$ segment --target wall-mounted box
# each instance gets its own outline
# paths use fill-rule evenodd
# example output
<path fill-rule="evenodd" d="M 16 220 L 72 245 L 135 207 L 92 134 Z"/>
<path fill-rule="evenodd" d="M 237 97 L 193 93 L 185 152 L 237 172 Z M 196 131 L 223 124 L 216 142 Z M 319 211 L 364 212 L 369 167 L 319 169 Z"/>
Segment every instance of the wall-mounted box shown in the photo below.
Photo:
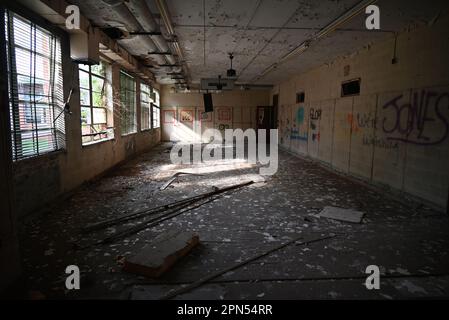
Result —
<path fill-rule="evenodd" d="M 89 28 L 89 32 L 80 31 L 76 32 L 70 34 L 70 43 L 71 57 L 75 62 L 79 63 L 90 64 L 99 64 L 100 60 L 99 49 L 100 36 L 98 31 L 94 28 Z"/>

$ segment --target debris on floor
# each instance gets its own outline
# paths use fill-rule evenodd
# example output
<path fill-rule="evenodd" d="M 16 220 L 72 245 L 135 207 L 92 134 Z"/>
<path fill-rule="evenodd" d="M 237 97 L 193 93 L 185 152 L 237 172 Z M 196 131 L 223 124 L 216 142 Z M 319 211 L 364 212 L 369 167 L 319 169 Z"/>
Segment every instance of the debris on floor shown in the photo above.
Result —
<path fill-rule="evenodd" d="M 185 172 L 177 172 L 166 182 L 160 187 L 160 191 L 162 191 L 166 189 L 170 186 L 176 181 L 177 181 L 180 176 L 185 175 L 202 176 L 201 174 L 197 174 Z"/>
<path fill-rule="evenodd" d="M 123 271 L 152 278 L 158 278 L 174 266 L 177 261 L 190 253 L 199 243 L 199 237 L 198 235 L 186 232 L 170 232 L 161 239 L 147 245 L 143 248 L 139 254 L 125 260 L 123 268 Z"/>
<path fill-rule="evenodd" d="M 162 191 L 168 188 L 171 184 L 177 180 L 177 177 L 173 178 L 170 179 L 170 180 L 163 184 L 165 185 L 161 186 L 160 190 Z"/>
<path fill-rule="evenodd" d="M 114 219 L 100 222 L 95 224 L 91 224 L 84 228 L 82 232 L 88 232 L 118 224 L 126 221 L 149 217 L 151 217 L 141 223 L 121 231 L 115 232 L 107 237 L 88 245 L 81 245 L 78 243 L 73 243 L 73 245 L 76 249 L 81 250 L 87 249 L 97 245 L 109 244 L 137 233 L 143 230 L 151 228 L 161 224 L 166 221 L 182 215 L 216 200 L 223 194 L 237 190 L 247 186 L 254 185 L 253 180 L 238 184 L 226 187 L 220 189 L 214 188 L 214 191 L 189 198 L 170 204 L 164 205 L 159 207 L 130 214 Z M 150 218 L 155 214 L 161 214 L 154 218 Z"/>
<path fill-rule="evenodd" d="M 253 257 L 239 263 L 235 265 L 219 271 L 203 278 L 189 285 L 170 292 L 166 295 L 161 298 L 161 300 L 168 300 L 173 298 L 181 294 L 186 293 L 212 280 L 232 271 L 249 264 L 255 261 L 268 256 L 273 253 L 296 243 L 299 245 L 305 245 L 330 239 L 334 238 L 337 236 L 332 234 L 327 236 L 309 239 L 310 240 L 303 240 L 303 236 L 297 237 L 283 244 L 262 253 L 258 254 Z"/>
<path fill-rule="evenodd" d="M 171 165 L 169 155 L 162 152 L 167 146 L 162 145 L 126 164 L 130 172 L 140 172 L 135 175 L 112 172 L 75 192 L 69 200 L 52 205 L 45 215 L 33 215 L 21 221 L 20 235 L 24 256 L 24 273 L 28 281 L 27 290 L 38 290 L 47 299 L 87 299 L 95 297 L 118 299 L 158 299 L 223 270 L 233 269 L 173 299 L 352 299 L 395 299 L 449 296 L 449 239 L 447 227 L 448 218 L 431 209 L 421 208 L 418 215 L 411 215 L 410 207 L 325 170 L 318 165 L 279 151 L 279 172 L 271 177 L 260 177 L 257 167 L 223 167 L 216 164 Z M 150 247 L 174 229 L 200 235 L 201 243 L 157 279 L 122 271 L 125 261 L 144 254 Z M 326 207 L 346 208 L 365 212 L 364 223 L 352 224 L 323 219 L 316 215 Z M 382 291 L 369 291 L 361 284 L 367 276 L 365 270 L 368 265 L 378 265 L 384 273 L 393 276 L 382 281 Z M 329 234 L 339 235 L 331 240 L 304 244 L 303 240 L 234 269 L 239 264 L 301 236 L 306 240 L 316 239 Z M 80 267 L 82 290 L 65 291 L 65 267 L 73 264 Z M 192 174 L 180 176 L 175 187 L 160 191 L 160 187 L 179 172 Z M 72 243 L 76 243 L 85 250 L 71 250 Z M 198 172 L 207 166 L 209 172 Z M 412 287 L 405 279 L 420 288 Z"/>
<path fill-rule="evenodd" d="M 346 209 L 335 207 L 325 207 L 317 216 L 321 218 L 325 218 L 346 222 L 360 224 L 362 221 L 365 214 L 365 213 L 358 211 L 350 209 Z"/>

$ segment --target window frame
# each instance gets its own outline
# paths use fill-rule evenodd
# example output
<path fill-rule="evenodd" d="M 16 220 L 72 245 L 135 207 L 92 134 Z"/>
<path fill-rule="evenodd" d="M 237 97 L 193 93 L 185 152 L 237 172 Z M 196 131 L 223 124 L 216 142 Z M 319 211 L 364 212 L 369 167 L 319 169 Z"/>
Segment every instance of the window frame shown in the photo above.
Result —
<path fill-rule="evenodd" d="M 349 97 L 353 97 L 360 96 L 362 87 L 361 88 L 362 83 L 362 79 L 360 78 L 353 78 L 355 79 L 348 80 L 341 83 L 341 98 Z M 358 88 L 358 92 L 354 93 L 345 94 L 345 86 L 352 84 L 355 83 L 356 83 Z"/>
<path fill-rule="evenodd" d="M 140 97 L 141 117 L 141 126 L 140 131 L 142 132 L 149 131 L 153 129 L 152 112 L 152 100 L 151 95 L 152 87 L 141 81 L 140 86 L 140 93 L 141 93 Z M 148 109 L 148 127 L 143 128 L 144 120 L 144 109 Z M 146 95 L 148 99 L 148 107 L 144 107 L 143 104 L 143 96 Z M 148 87 L 148 92 L 144 91 L 143 86 Z"/>
<path fill-rule="evenodd" d="M 136 78 L 124 70 L 120 70 L 120 79 L 119 77 L 120 85 L 120 123 L 121 135 L 122 137 L 132 135 L 138 133 L 137 110 L 137 83 Z M 126 98 L 130 97 L 129 93 L 132 93 L 133 99 L 133 117 L 132 130 L 130 131 L 124 132 L 124 117 L 125 113 L 130 112 L 129 106 L 125 104 L 129 103 L 128 99 L 125 101 L 123 101 L 124 94 Z M 123 87 L 122 76 L 132 80 L 133 90 Z M 129 123 L 125 123 L 127 127 L 131 122 Z M 124 112 L 124 107 L 126 108 L 126 112 Z"/>
<path fill-rule="evenodd" d="M 305 91 L 301 91 L 296 93 L 296 104 L 306 103 L 305 102 Z"/>
<path fill-rule="evenodd" d="M 152 129 L 160 129 L 161 127 L 161 114 L 160 99 L 160 95 L 159 90 L 153 88 L 152 91 L 153 91 L 155 95 L 155 99 L 154 100 L 155 102 L 159 102 L 159 105 L 155 104 L 157 103 L 152 103 L 151 106 L 151 116 L 152 120 L 151 121 Z M 158 124 L 156 127 L 155 124 L 154 113 L 154 109 L 155 107 L 158 111 Z"/>
<path fill-rule="evenodd" d="M 88 123 L 84 124 L 82 116 L 80 117 L 81 123 L 81 138 L 83 146 L 88 146 L 94 144 L 100 143 L 114 139 L 114 126 L 107 120 L 112 116 L 108 113 L 111 112 L 109 108 L 112 104 L 109 100 L 107 89 L 108 84 L 110 84 L 108 77 L 108 70 L 111 66 L 105 61 L 101 60 L 99 64 L 103 67 L 104 74 L 100 75 L 92 71 L 93 65 L 79 64 L 78 69 L 80 97 L 80 115 L 82 115 L 83 109 L 89 109 L 90 117 L 90 124 Z M 94 122 L 94 109 L 100 109 L 104 111 L 105 115 L 105 122 Z M 100 126 L 104 125 L 106 129 L 104 131 L 96 133 L 83 134 L 83 126 L 90 126 L 92 131 L 96 130 L 94 126 Z M 107 100 L 106 105 L 102 106 L 94 106 L 94 93 L 99 93 L 102 98 Z M 103 82 L 101 92 L 94 91 L 93 84 L 93 78 L 100 78 Z M 89 105 L 82 103 L 81 92 L 86 89 L 89 93 Z M 88 88 L 83 87 L 81 83 L 81 74 L 88 74 Z M 93 140 L 86 142 L 82 141 L 84 137 L 92 137 Z M 106 136 L 95 141 L 95 136 Z M 85 65 L 86 69 L 80 68 Z M 112 91 L 112 84 L 110 89 Z"/>
<path fill-rule="evenodd" d="M 5 28 L 5 46 L 8 69 L 7 68 L 8 86 L 8 107 L 10 115 L 11 142 L 12 158 L 13 162 L 17 162 L 41 157 L 51 153 L 60 152 L 66 150 L 66 128 L 64 103 L 65 99 L 64 84 L 64 69 L 65 49 L 67 45 L 67 35 L 44 20 L 33 16 L 30 11 L 13 4 L 5 6 L 3 21 Z M 34 64 L 33 72 L 28 75 L 20 73 L 17 69 L 19 65 L 16 60 L 18 55 L 17 48 L 30 56 L 29 69 Z M 25 36 L 30 38 L 30 48 L 20 45 L 20 36 L 16 37 L 15 32 L 15 19 L 20 21 L 31 31 Z M 22 136 L 23 132 L 32 132 L 32 150 L 28 155 L 23 147 L 24 140 Z M 48 41 L 51 46 L 49 55 L 40 52 L 36 46 L 37 41 L 43 41 Z M 33 87 L 33 94 L 30 86 L 29 93 L 20 88 L 19 77 L 28 77 Z M 36 66 L 50 68 L 44 79 L 38 76 L 40 71 L 36 70 Z M 47 85 L 48 94 L 36 94 L 36 85 L 42 86 Z M 39 147 L 41 139 L 52 147 Z M 26 108 L 27 103 L 34 104 L 34 110 Z M 32 129 L 22 129 L 24 124 L 32 125 Z M 49 120 L 47 129 L 40 126 L 47 123 L 46 119 Z M 47 136 L 42 134 L 43 130 L 51 133 Z M 37 117 L 38 107 L 43 114 Z M 29 112 L 35 121 L 30 121 Z M 48 142 L 45 137 L 52 137 Z M 24 98 L 19 96 L 28 96 L 28 99 Z"/>
<path fill-rule="evenodd" d="M 155 129 L 160 129 L 161 127 L 161 108 L 156 105 L 153 102 L 152 105 L 152 115 L 151 113 L 152 119 L 152 128 Z M 154 109 L 157 109 L 158 115 L 159 113 L 158 119 L 158 123 L 159 124 L 155 125 L 154 113 Z"/>

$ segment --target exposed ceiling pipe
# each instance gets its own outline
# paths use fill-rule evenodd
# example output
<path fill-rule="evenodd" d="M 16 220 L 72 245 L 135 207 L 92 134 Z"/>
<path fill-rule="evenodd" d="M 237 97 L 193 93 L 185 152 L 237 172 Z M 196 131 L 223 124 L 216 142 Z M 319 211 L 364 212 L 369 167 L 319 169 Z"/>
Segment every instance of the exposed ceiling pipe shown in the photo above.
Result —
<path fill-rule="evenodd" d="M 178 57 L 178 61 L 182 64 L 186 77 L 186 81 L 190 82 L 190 74 L 189 69 L 185 61 L 183 52 L 177 39 L 175 32 L 166 4 L 164 0 L 156 0 L 156 4 L 161 15 L 166 30 L 168 34 L 172 39 L 172 45 Z"/>
<path fill-rule="evenodd" d="M 118 14 L 128 30 L 127 31 L 131 32 L 146 31 L 148 30 L 142 30 L 142 26 L 140 24 L 124 3 L 123 3 L 113 5 L 111 8 L 116 14 Z M 143 46 L 144 44 L 146 52 L 153 51 L 159 51 L 156 45 L 150 37 L 146 36 L 136 36 L 141 42 Z M 162 64 L 167 62 L 163 56 L 155 56 L 154 59 L 158 64 Z M 118 40 L 121 41 L 126 43 L 126 40 Z"/>
<path fill-rule="evenodd" d="M 361 13 L 367 7 L 377 2 L 377 0 L 363 0 L 347 11 L 335 20 L 330 23 L 323 28 L 312 37 L 304 41 L 298 46 L 294 49 L 285 55 L 278 61 L 267 68 L 261 74 L 251 81 L 252 82 L 259 80 L 274 70 L 280 65 L 288 60 L 293 57 L 303 53 L 315 42 L 328 35 L 335 31 L 335 30 L 349 21 Z"/>
<path fill-rule="evenodd" d="M 145 0 L 132 0 L 126 3 L 126 5 L 130 11 L 146 32 L 154 32 L 159 31 L 159 27 L 156 22 L 152 13 L 147 4 Z M 151 52 L 169 52 L 170 50 L 169 46 L 165 39 L 160 35 L 156 36 L 151 36 L 151 38 L 155 44 L 158 49 Z M 176 61 L 174 57 L 170 55 L 165 55 L 166 62 L 170 64 L 175 64 Z"/>

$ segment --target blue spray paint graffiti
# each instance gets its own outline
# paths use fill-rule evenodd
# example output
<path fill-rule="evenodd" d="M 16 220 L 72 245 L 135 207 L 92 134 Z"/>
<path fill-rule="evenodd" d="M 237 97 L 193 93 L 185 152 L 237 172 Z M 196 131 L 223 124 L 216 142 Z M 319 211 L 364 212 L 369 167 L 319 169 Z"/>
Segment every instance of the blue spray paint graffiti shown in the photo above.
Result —
<path fill-rule="evenodd" d="M 301 132 L 300 128 L 304 125 L 305 119 L 305 111 L 304 107 L 299 107 L 297 111 L 296 112 L 296 117 L 294 125 L 293 123 L 293 128 L 291 128 L 290 137 L 291 140 L 304 141 L 308 141 L 308 135 L 307 131 L 305 132 Z"/>
<path fill-rule="evenodd" d="M 298 131 L 300 130 L 295 128 L 291 130 L 291 140 L 308 141 L 308 134 L 306 133 L 301 133 Z"/>
<path fill-rule="evenodd" d="M 303 107 L 300 107 L 297 111 L 297 113 L 296 120 L 299 125 L 302 125 L 304 122 L 305 111 Z"/>

